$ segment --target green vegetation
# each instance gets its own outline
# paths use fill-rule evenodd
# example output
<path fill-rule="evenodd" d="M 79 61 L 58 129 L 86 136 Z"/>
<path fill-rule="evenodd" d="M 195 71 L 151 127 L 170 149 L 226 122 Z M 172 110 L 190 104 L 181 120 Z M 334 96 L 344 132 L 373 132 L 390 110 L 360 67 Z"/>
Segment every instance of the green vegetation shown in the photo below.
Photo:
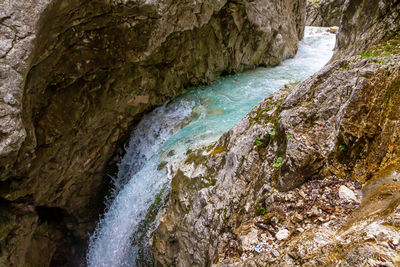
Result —
<path fill-rule="evenodd" d="M 339 146 L 339 150 L 341 151 L 345 151 L 346 150 L 346 146 L 342 144 L 340 145 Z"/>
<path fill-rule="evenodd" d="M 294 138 L 294 135 L 290 133 L 286 133 L 287 138 Z"/>
<path fill-rule="evenodd" d="M 211 155 L 215 157 L 216 155 L 222 153 L 226 151 L 226 147 L 222 145 L 218 145 L 211 153 Z"/>
<path fill-rule="evenodd" d="M 396 54 L 400 54 L 400 36 L 398 35 L 392 39 L 389 40 L 389 41 L 378 44 L 376 47 L 370 50 L 361 53 L 361 58 L 373 58 L 383 56 L 388 56 Z"/>
<path fill-rule="evenodd" d="M 161 170 L 161 169 L 165 168 L 168 163 L 169 162 L 163 161 L 158 165 L 157 170 Z"/>
<path fill-rule="evenodd" d="M 365 59 L 363 58 L 377 57 L 382 55 L 382 52 L 380 51 L 375 50 L 371 51 L 372 50 L 364 52 L 361 55 L 362 58 Z"/>
<path fill-rule="evenodd" d="M 342 64 L 342 69 L 347 70 L 348 70 L 350 65 L 349 61 L 344 61 Z"/>
<path fill-rule="evenodd" d="M 250 121 L 250 125 L 252 125 L 258 122 L 261 122 L 261 119 L 264 119 L 267 115 L 267 113 L 265 112 L 269 111 L 269 108 L 266 108 L 265 110 L 260 107 L 259 107 L 256 112 L 256 117 Z"/>
<path fill-rule="evenodd" d="M 275 129 L 272 130 L 267 133 L 272 136 L 275 136 L 276 134 L 276 133 Z"/>
<path fill-rule="evenodd" d="M 146 215 L 145 220 L 146 222 L 150 222 L 154 221 L 155 216 L 157 215 L 158 211 L 162 205 L 163 198 L 164 194 L 166 191 L 167 187 L 164 187 L 156 196 L 154 201 L 149 208 Z"/>
<path fill-rule="evenodd" d="M 281 167 L 283 160 L 283 158 L 282 157 L 278 157 L 276 160 L 276 161 L 273 166 L 276 168 L 277 168 Z"/>
<path fill-rule="evenodd" d="M 260 137 L 256 137 L 256 146 L 259 147 L 263 145 L 263 143 Z"/>
<path fill-rule="evenodd" d="M 255 212 L 257 216 L 260 215 L 264 215 L 266 212 L 266 208 L 262 206 L 261 206 L 257 208 Z"/>
<path fill-rule="evenodd" d="M 250 113 L 251 114 L 253 118 L 250 119 L 249 127 L 250 127 L 256 123 L 266 123 L 270 122 L 276 125 L 277 119 L 282 109 L 282 102 L 285 96 L 283 96 L 279 101 L 275 102 L 271 100 L 271 97 L 264 100 L 264 107 L 266 108 L 262 108 L 260 105 L 257 110 Z M 269 114 L 267 113 L 272 110 L 274 110 L 274 114 Z M 287 89 L 286 91 L 288 92 L 291 90 Z M 296 84 L 298 83 L 293 83 Z"/>
<path fill-rule="evenodd" d="M 134 246 L 138 244 L 144 240 L 147 232 L 150 228 L 156 217 L 159 211 L 163 206 L 164 204 L 164 200 L 167 193 L 167 188 L 165 185 L 161 190 L 155 197 L 155 199 L 147 211 L 145 219 L 141 222 L 136 233 L 132 235 L 131 243 L 133 247 Z"/>
<path fill-rule="evenodd" d="M 194 163 L 196 167 L 197 166 L 201 164 L 205 161 L 206 157 L 202 155 L 203 151 L 201 149 L 193 151 L 189 149 L 187 152 L 187 159 L 185 160 L 185 164 L 190 164 Z"/>
<path fill-rule="evenodd" d="M 289 83 L 290 86 L 294 86 L 300 83 L 300 81 L 296 81 L 296 82 Z"/>

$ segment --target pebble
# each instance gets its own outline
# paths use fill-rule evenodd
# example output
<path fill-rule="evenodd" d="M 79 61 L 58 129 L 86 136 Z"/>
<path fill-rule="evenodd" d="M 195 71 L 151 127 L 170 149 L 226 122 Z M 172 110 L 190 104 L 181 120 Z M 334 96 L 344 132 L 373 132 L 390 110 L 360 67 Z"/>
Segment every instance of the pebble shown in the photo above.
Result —
<path fill-rule="evenodd" d="M 295 199 L 294 198 L 293 194 L 289 193 L 287 193 L 285 197 L 285 200 L 288 201 Z"/>
<path fill-rule="evenodd" d="M 299 222 L 303 221 L 304 218 L 303 217 L 301 214 L 296 213 L 293 218 L 293 221 L 296 223 L 301 223 Z"/>
<path fill-rule="evenodd" d="M 329 28 L 328 27 L 327 32 L 334 34 L 336 34 L 337 33 L 339 28 L 336 26 L 334 26 Z"/>
<path fill-rule="evenodd" d="M 270 244 L 265 242 L 262 242 L 258 244 L 257 245 L 254 249 L 257 253 L 260 253 L 266 250 L 270 247 L 272 246 Z"/>
<path fill-rule="evenodd" d="M 280 253 L 275 249 L 272 249 L 271 252 L 273 255 L 273 256 L 278 257 L 279 257 Z"/>
<path fill-rule="evenodd" d="M 275 216 L 271 218 L 271 222 L 275 225 L 279 223 L 279 219 Z"/>
<path fill-rule="evenodd" d="M 400 206 L 399 204 L 396 208 L 395 212 L 398 213 L 400 213 Z M 399 214 L 395 214 L 395 218 L 396 217 L 400 218 L 400 215 Z"/>
<path fill-rule="evenodd" d="M 281 229 L 283 230 L 279 230 L 276 235 L 276 238 L 279 240 L 283 240 L 287 238 L 288 238 L 289 234 L 289 231 L 286 229 Z"/>
<path fill-rule="evenodd" d="M 349 201 L 353 201 L 358 202 L 357 198 L 355 194 L 352 190 L 347 187 L 343 185 L 341 185 L 339 189 L 339 197 L 344 200 Z"/>
<path fill-rule="evenodd" d="M 272 195 L 268 197 L 265 201 L 265 206 L 267 206 L 271 205 L 274 201 L 274 196 Z"/>

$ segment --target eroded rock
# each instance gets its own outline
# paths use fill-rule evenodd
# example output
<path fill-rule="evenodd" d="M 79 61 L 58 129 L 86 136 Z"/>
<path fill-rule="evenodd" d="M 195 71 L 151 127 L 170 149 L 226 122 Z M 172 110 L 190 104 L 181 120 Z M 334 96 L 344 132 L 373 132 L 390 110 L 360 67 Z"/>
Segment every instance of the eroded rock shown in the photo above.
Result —
<path fill-rule="evenodd" d="M 338 59 L 343 57 L 361 53 L 376 45 L 384 39 L 390 39 L 400 31 L 400 6 L 396 0 L 381 0 L 377 1 L 365 0 L 352 0 L 346 2 L 343 10 L 343 14 L 339 32 L 338 33 L 336 47 L 336 52 L 333 59 Z"/>
<path fill-rule="evenodd" d="M 339 26 L 345 2 L 345 0 L 307 0 L 307 12 L 306 25 L 313 26 L 328 27 L 335 26 Z"/>

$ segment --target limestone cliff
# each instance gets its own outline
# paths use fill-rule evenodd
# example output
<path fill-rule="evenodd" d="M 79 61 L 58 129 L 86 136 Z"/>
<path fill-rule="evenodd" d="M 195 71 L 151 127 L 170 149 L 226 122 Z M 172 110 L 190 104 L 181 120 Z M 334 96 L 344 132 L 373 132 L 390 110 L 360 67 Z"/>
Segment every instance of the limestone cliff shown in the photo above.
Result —
<path fill-rule="evenodd" d="M 34 266 L 65 265 L 79 251 L 98 214 L 108 179 L 105 174 L 107 164 L 120 146 L 132 125 L 145 112 L 163 103 L 187 87 L 211 82 L 220 75 L 249 69 L 259 65 L 277 65 L 280 60 L 293 56 L 297 49 L 297 43 L 303 34 L 305 19 L 305 0 L 270 1 L 266 0 L 218 0 L 183 1 L 165 0 L 156 1 L 98 0 L 29 0 L 27 1 L 0 1 L 0 126 L 0 216 L 0 266 Z"/>
<path fill-rule="evenodd" d="M 307 11 L 306 20 L 306 25 L 311 26 L 329 27 L 332 26 L 339 26 L 344 6 L 346 0 L 308 0 L 307 3 L 306 13 Z"/>
<path fill-rule="evenodd" d="M 335 58 L 344 57 L 348 55 L 352 55 L 366 51 L 371 47 L 386 39 L 389 39 L 396 35 L 400 30 L 400 8 L 399 1 L 393 0 L 378 1 L 354 0 L 352 1 L 347 1 L 343 12 L 342 25 L 337 40 Z"/>
<path fill-rule="evenodd" d="M 400 125 L 400 51 L 398 1 L 379 1 L 380 10 L 374 11 L 369 8 L 376 4 L 373 0 L 351 0 L 346 2 L 343 22 L 339 31 L 336 60 L 302 83 L 286 87 L 264 100 L 237 125 L 223 135 L 213 147 L 201 149 L 190 154 L 187 160 L 175 174 L 167 209 L 153 238 L 153 252 L 162 265 L 190 266 L 222 265 L 277 266 L 376 266 L 383 263 L 396 267 L 400 262 L 398 255 L 399 233 L 394 230 L 400 217 L 398 172 Z M 367 29 L 366 25 L 375 24 L 377 28 Z M 389 29 L 382 26 L 389 23 L 393 25 Z"/>

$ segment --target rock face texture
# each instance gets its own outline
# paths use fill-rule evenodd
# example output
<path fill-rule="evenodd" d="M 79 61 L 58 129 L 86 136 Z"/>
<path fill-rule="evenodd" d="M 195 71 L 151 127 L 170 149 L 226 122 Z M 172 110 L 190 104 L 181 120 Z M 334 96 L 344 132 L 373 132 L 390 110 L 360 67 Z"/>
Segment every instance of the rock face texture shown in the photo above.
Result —
<path fill-rule="evenodd" d="M 242 229 L 247 224 L 254 224 L 259 221 L 265 222 L 256 215 L 275 213 L 284 218 L 290 217 L 294 207 L 285 209 L 287 195 L 295 195 L 299 191 L 291 190 L 310 180 L 314 181 L 328 177 L 326 184 L 333 181 L 344 184 L 346 178 L 365 180 L 377 170 L 389 164 L 399 156 L 400 118 L 399 100 L 400 96 L 399 56 L 394 60 L 385 58 L 394 65 L 379 64 L 369 59 L 350 61 L 342 61 L 326 67 L 314 76 L 298 86 L 281 91 L 268 98 L 256 107 L 246 118 L 224 135 L 210 152 L 202 151 L 195 152 L 199 160 L 189 166 L 185 166 L 174 177 L 171 197 L 167 211 L 154 238 L 153 246 L 162 265 L 199 266 L 207 265 L 206 259 L 223 264 L 222 258 L 229 256 L 224 250 L 229 248 L 229 240 L 241 244 L 234 246 L 238 256 L 241 250 L 245 256 L 250 258 L 257 244 L 275 239 L 268 239 L 268 235 L 275 235 L 274 231 L 263 231 L 267 238 L 258 240 L 258 235 L 252 239 L 255 244 L 246 250 L 246 242 L 242 241 L 239 235 L 247 236 L 247 232 Z M 296 212 L 304 217 L 305 210 L 312 207 L 316 199 L 311 199 L 297 208 Z M 265 200 L 278 190 L 290 191 L 280 196 L 280 205 L 271 205 L 279 199 Z M 314 189 L 309 185 L 310 191 L 304 190 L 307 195 Z M 212 151 L 224 151 L 218 155 Z M 297 229 L 293 226 L 288 230 L 292 231 Z M 322 194 L 313 193 L 319 198 Z M 340 188 L 335 188 L 336 195 Z M 281 242 L 281 249 L 286 246 Z M 263 142 L 257 144 L 257 139 Z"/>
<path fill-rule="evenodd" d="M 306 18 L 306 26 L 318 26 L 322 27 L 339 26 L 344 6 L 346 0 L 308 0 L 306 9 L 307 13 Z"/>
<path fill-rule="evenodd" d="M 398 256 L 399 232 L 390 230 L 397 227 L 400 214 L 397 177 L 400 139 L 400 40 L 397 30 L 385 29 L 373 36 L 373 32 L 365 31 L 365 38 L 371 35 L 372 40 L 366 41 L 354 34 L 363 31 L 368 13 L 375 0 L 352 0 L 347 2 L 344 17 L 355 18 L 342 24 L 338 38 L 339 42 L 336 60 L 305 81 L 295 86 L 288 86 L 265 99 L 237 125 L 223 135 L 213 147 L 192 152 L 174 176 L 171 193 L 166 211 L 152 240 L 152 249 L 158 261 L 165 266 L 201 266 L 230 264 L 240 266 L 263 266 L 267 263 L 276 266 L 332 266 L 378 265 L 384 262 L 397 266 L 400 262 Z M 398 25 L 399 21 L 392 11 L 375 17 L 377 25 L 388 23 Z M 390 11 L 397 10 L 400 4 L 393 1 L 380 1 Z M 354 43 L 343 43 L 347 35 Z M 361 182 L 372 181 L 365 184 L 361 193 Z M 363 50 L 355 49 L 359 41 Z"/>
<path fill-rule="evenodd" d="M 209 83 L 222 74 L 245 70 L 260 65 L 274 65 L 296 53 L 298 40 L 302 38 L 305 21 L 305 0 L 270 1 L 266 0 L 246 1 L 211 0 L 189 1 L 139 1 L 29 0 L 29 1 L 0 1 L 0 126 L 0 220 L 0 266 L 34 266 L 65 265 L 81 247 L 97 216 L 107 179 L 104 174 L 107 164 L 127 134 L 131 125 L 145 112 L 163 103 L 189 86 Z"/>
<path fill-rule="evenodd" d="M 353 55 L 367 50 L 372 46 L 376 45 L 384 39 L 389 39 L 398 34 L 400 30 L 400 6 L 398 1 L 394 0 L 386 0 L 376 1 L 360 0 L 354 1 L 347 1 L 343 13 L 341 29 L 337 39 L 335 59 L 349 55 Z"/>

